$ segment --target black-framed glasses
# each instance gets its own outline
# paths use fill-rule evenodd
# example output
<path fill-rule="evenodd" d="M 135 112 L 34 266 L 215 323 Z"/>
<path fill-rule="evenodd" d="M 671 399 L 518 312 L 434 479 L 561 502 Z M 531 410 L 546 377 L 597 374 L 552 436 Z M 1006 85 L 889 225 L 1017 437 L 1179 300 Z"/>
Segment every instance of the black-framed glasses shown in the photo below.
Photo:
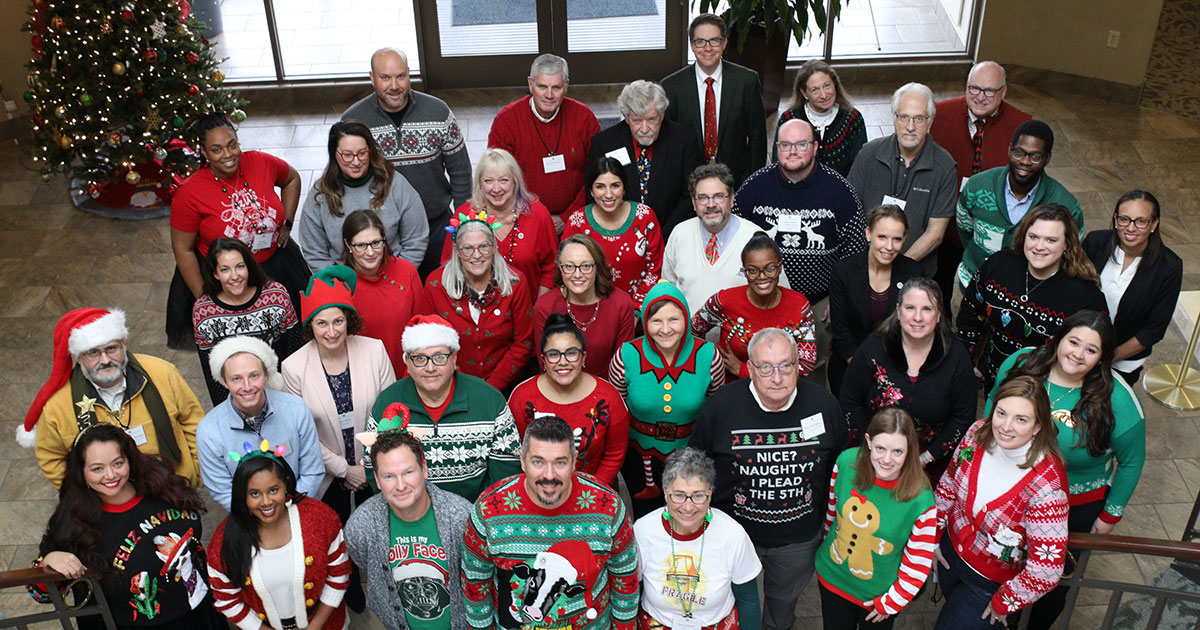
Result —
<path fill-rule="evenodd" d="M 779 153 L 784 153 L 797 152 L 802 153 L 808 151 L 810 147 L 816 146 L 816 141 L 803 140 L 795 142 L 780 141 L 775 143 Z"/>
<path fill-rule="evenodd" d="M 1145 229 L 1155 220 L 1151 218 L 1141 217 L 1135 219 L 1124 215 L 1116 215 L 1115 222 L 1118 227 L 1128 227 L 1131 223 L 1139 230 Z"/>
<path fill-rule="evenodd" d="M 674 504 L 682 504 L 687 501 L 691 501 L 694 505 L 700 505 L 708 502 L 712 496 L 713 492 L 697 492 L 689 494 L 684 492 L 676 491 L 666 493 L 666 497 Z"/>
<path fill-rule="evenodd" d="M 568 263 L 560 263 L 559 268 L 564 275 L 569 275 L 573 274 L 577 271 L 581 272 L 586 275 L 592 273 L 596 268 L 596 264 L 589 262 L 587 263 L 576 264 Z"/>
<path fill-rule="evenodd" d="M 762 268 L 752 267 L 745 267 L 739 270 L 742 275 L 748 279 L 757 279 L 759 276 L 774 277 L 778 276 L 782 268 L 781 264 L 772 263 Z"/>
<path fill-rule="evenodd" d="M 1040 152 L 1028 152 L 1019 147 L 1013 146 L 1010 149 L 1009 154 L 1011 158 L 1018 161 L 1028 157 L 1031 163 L 1035 165 L 1040 164 L 1045 160 L 1047 154 Z"/>
<path fill-rule="evenodd" d="M 103 355 L 114 358 L 119 357 L 124 348 L 123 344 L 119 343 L 115 343 L 99 348 L 93 348 L 81 353 L 80 356 L 89 360 L 97 360 Z"/>
<path fill-rule="evenodd" d="M 452 353 L 438 353 L 433 355 L 413 354 L 407 354 L 408 359 L 416 367 L 425 367 L 431 360 L 435 366 L 441 367 L 446 365 Z"/>
<path fill-rule="evenodd" d="M 977 96 L 984 95 L 989 99 L 993 98 L 1005 87 L 995 88 L 986 88 L 979 86 L 969 84 L 967 87 L 968 93 L 972 96 Z"/>
<path fill-rule="evenodd" d="M 722 45 L 720 44 L 726 40 L 722 37 L 715 37 L 706 39 L 697 38 L 691 40 L 692 45 L 697 48 L 716 47 Z"/>
<path fill-rule="evenodd" d="M 368 249 L 379 250 L 385 246 L 387 240 L 381 239 L 377 239 L 369 242 L 350 243 L 350 245 L 356 252 L 361 254 L 366 252 Z"/>
<path fill-rule="evenodd" d="M 895 119 L 905 125 L 906 125 L 912 122 L 919 126 L 927 123 L 931 120 L 932 116 L 921 115 L 895 114 Z"/>
<path fill-rule="evenodd" d="M 749 363 L 753 366 L 755 370 L 760 376 L 767 377 L 771 376 L 773 372 L 778 371 L 781 376 L 789 376 L 797 367 L 797 362 L 789 362 L 777 365 L 764 364 L 760 364 L 750 361 Z"/>
<path fill-rule="evenodd" d="M 563 351 L 555 350 L 549 350 L 542 353 L 543 357 L 547 363 L 552 363 L 557 364 L 564 358 L 571 363 L 575 363 L 579 361 L 583 353 L 583 349 L 572 347 Z"/>

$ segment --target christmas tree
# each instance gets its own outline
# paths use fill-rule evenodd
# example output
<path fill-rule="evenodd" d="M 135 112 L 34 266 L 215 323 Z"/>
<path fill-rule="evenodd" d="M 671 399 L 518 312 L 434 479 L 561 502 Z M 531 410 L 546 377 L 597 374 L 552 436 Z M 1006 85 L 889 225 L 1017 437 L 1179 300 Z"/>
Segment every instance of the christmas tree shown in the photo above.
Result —
<path fill-rule="evenodd" d="M 168 202 L 175 181 L 193 171 L 199 161 L 187 143 L 187 126 L 201 115 L 214 110 L 224 111 L 239 122 L 245 118 L 236 94 L 219 88 L 225 77 L 209 42 L 200 34 L 206 26 L 191 15 L 189 0 L 33 0 L 24 30 L 31 34 L 32 58 L 27 65 L 29 89 L 24 95 L 32 110 L 31 152 L 47 183 L 55 170 L 73 176 L 72 186 L 94 198 L 127 184 L 129 191 L 146 177 L 160 183 L 159 197 Z"/>

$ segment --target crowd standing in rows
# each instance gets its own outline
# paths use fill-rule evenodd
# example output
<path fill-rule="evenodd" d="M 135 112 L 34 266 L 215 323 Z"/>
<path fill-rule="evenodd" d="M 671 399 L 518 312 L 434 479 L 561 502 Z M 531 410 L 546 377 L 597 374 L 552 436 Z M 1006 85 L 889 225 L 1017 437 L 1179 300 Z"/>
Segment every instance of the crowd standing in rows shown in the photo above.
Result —
<path fill-rule="evenodd" d="M 171 216 L 171 244 L 178 268 L 166 309 L 169 342 L 185 343 L 189 313 L 213 407 L 207 414 L 174 365 L 130 352 L 124 313 L 94 308 L 71 310 L 55 326 L 52 371 L 17 433 L 61 495 L 35 561 L 71 579 L 95 569 L 118 627 L 222 627 L 220 614 L 243 630 L 347 627 L 347 610 L 371 609 L 387 628 L 791 629 L 800 594 L 816 574 L 826 628 L 889 628 L 935 572 L 946 597 L 937 628 L 984 628 L 1032 607 L 1032 627 L 1049 628 L 1063 608 L 1068 532 L 1110 533 L 1123 514 L 1146 460 L 1145 420 L 1133 387 L 1151 349 L 1163 336 L 1181 286 L 1182 261 L 1161 242 L 1159 200 L 1141 189 L 1120 196 L 1109 225 L 1087 233 L 1077 199 L 1047 172 L 1055 137 L 1049 126 L 1007 103 L 1004 68 L 986 60 L 972 67 L 963 96 L 937 102 L 927 86 L 909 82 L 893 94 L 894 133 L 868 142 L 864 123 L 832 66 L 816 60 L 803 66 L 768 153 L 758 74 L 724 60 L 726 23 L 707 13 L 694 19 L 687 34 L 697 61 L 658 82 L 635 81 L 617 99 L 623 121 L 603 130 L 588 107 L 569 97 L 566 60 L 541 54 L 530 67 L 529 94 L 500 110 L 473 178 L 461 128 L 445 102 L 411 89 L 407 57 L 388 47 L 370 58 L 373 93 L 356 102 L 329 131 L 329 161 L 297 216 L 301 187 L 296 170 L 277 157 L 240 149 L 235 126 L 220 112 L 197 121 L 195 142 L 206 163 L 180 187 Z M 204 547 L 200 487 L 229 513 Z"/>

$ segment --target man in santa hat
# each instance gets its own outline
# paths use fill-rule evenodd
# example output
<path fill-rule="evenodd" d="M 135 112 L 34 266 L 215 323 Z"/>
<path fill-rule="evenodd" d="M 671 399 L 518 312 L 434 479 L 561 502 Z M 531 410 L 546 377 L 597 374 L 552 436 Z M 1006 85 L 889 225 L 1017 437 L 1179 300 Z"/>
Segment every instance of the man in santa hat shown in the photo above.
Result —
<path fill-rule="evenodd" d="M 101 423 L 113 424 L 124 428 L 144 453 L 163 456 L 174 464 L 175 471 L 196 486 L 200 484 L 196 440 L 196 428 L 204 413 L 202 406 L 175 366 L 159 358 L 127 352 L 128 333 L 124 311 L 82 307 L 66 313 L 54 327 L 52 372 L 26 414 L 24 425 L 17 427 L 17 441 L 25 447 L 33 447 L 41 470 L 56 488 L 60 486 L 65 470 L 66 458 L 80 432 L 90 426 Z"/>
<path fill-rule="evenodd" d="M 468 624 L 475 629 L 557 628 L 634 630 L 639 600 L 636 545 L 626 509 L 617 492 L 590 475 L 575 471 L 576 449 L 572 429 L 562 418 L 547 416 L 534 419 L 525 431 L 521 460 L 523 474 L 509 478 L 487 489 L 475 503 L 464 535 L 462 573 Z"/>
<path fill-rule="evenodd" d="M 435 485 L 473 502 L 484 489 L 498 481 L 521 471 L 518 457 L 519 435 L 505 396 L 481 379 L 459 372 L 456 363 L 459 341 L 458 334 L 445 319 L 436 315 L 419 315 L 412 318 L 405 327 L 401 340 L 408 376 L 395 382 L 380 394 L 367 421 L 367 430 L 375 430 L 390 404 L 401 403 L 410 411 L 410 426 L 423 432 L 422 442 L 428 464 L 428 479 Z M 368 455 L 364 460 L 368 481 L 374 485 L 373 465 Z"/>

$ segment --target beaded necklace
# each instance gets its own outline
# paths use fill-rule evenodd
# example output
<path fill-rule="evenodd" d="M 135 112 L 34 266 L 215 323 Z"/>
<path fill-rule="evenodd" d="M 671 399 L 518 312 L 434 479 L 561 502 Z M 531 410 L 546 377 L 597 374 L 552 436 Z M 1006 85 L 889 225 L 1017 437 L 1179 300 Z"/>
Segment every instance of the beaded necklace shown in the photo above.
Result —
<path fill-rule="evenodd" d="M 255 233 L 264 233 L 269 229 L 264 220 L 266 213 L 258 196 L 250 187 L 248 180 L 244 175 L 239 166 L 234 178 L 235 182 L 239 177 L 242 181 L 241 188 L 247 191 L 252 200 L 250 204 L 252 212 L 246 212 L 243 203 L 239 201 L 226 185 L 226 183 L 210 170 L 215 182 L 221 187 L 222 193 L 226 195 L 233 209 L 242 211 Z M 234 193 L 238 188 L 234 186 Z"/>
<path fill-rule="evenodd" d="M 679 593 L 679 599 L 684 618 L 693 618 L 692 610 L 696 602 L 687 600 L 685 589 L 681 588 L 679 583 L 679 579 L 677 576 L 674 581 L 676 582 L 676 589 Z M 704 521 L 701 526 L 700 548 L 697 560 L 695 565 L 696 581 L 699 585 L 703 557 L 704 545 L 707 531 L 708 521 Z M 675 534 L 673 523 L 669 521 L 671 548 L 671 555 L 673 560 L 677 558 L 675 550 Z"/>

